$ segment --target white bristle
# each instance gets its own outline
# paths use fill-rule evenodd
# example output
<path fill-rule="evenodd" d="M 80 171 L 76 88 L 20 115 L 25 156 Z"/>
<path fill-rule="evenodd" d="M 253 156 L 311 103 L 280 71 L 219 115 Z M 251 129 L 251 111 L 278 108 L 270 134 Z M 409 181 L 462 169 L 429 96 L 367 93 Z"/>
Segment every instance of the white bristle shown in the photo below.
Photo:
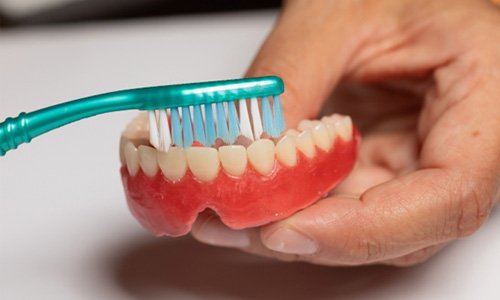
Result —
<path fill-rule="evenodd" d="M 171 144 L 171 136 L 169 124 L 166 110 L 163 109 L 159 111 L 159 121 L 160 145 L 160 149 L 165 152 L 167 152 Z"/>
<path fill-rule="evenodd" d="M 263 131 L 262 124 L 259 107 L 258 100 L 256 97 L 250 99 L 251 111 L 253 128 L 255 140 L 259 140 L 261 136 Z"/>
<path fill-rule="evenodd" d="M 149 129 L 150 138 L 150 142 L 155 148 L 159 148 L 159 136 L 157 120 L 155 111 L 148 111 Z"/>
<path fill-rule="evenodd" d="M 248 100 L 244 99 L 240 99 L 242 100 L 239 100 L 239 105 L 240 125 L 240 130 L 242 135 L 248 137 L 251 141 L 252 139 L 253 142 L 254 138 L 252 131 L 252 127 L 250 122 L 249 115 L 246 102 Z"/>

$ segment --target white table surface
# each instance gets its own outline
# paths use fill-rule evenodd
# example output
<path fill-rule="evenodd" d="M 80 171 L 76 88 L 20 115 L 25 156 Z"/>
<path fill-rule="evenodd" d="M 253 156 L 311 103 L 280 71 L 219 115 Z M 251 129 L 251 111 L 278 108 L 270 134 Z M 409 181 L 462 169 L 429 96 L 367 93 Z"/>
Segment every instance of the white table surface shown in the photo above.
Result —
<path fill-rule="evenodd" d="M 0 159 L 0 299 L 334 299 L 500 299 L 500 235 L 500 215 L 496 211 L 485 226 L 473 236 L 452 245 L 424 265 L 403 269 L 387 267 L 330 268 L 297 263 L 284 263 L 258 258 L 232 250 L 200 245 L 189 238 L 173 239 L 152 237 L 132 218 L 127 209 L 119 175 L 118 144 L 120 132 L 135 112 L 120 112 L 90 119 L 70 125 L 38 138 Z M 106 91 L 148 85 L 239 77 L 243 72 L 271 27 L 276 15 L 272 11 L 239 15 L 219 15 L 17 30 L 0 32 L 0 119 L 67 100 Z"/>

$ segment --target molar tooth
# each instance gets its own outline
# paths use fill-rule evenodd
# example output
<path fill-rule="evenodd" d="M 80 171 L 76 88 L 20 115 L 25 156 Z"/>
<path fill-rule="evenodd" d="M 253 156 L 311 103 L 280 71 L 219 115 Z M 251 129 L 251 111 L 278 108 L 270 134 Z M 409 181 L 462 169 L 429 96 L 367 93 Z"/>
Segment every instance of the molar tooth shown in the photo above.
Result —
<path fill-rule="evenodd" d="M 352 121 L 350 117 L 349 116 L 345 116 L 335 123 L 335 127 L 336 131 L 341 138 L 346 141 L 350 141 L 352 138 Z"/>
<path fill-rule="evenodd" d="M 311 134 L 311 130 L 306 130 L 301 133 L 300 133 L 296 139 L 296 144 L 298 149 L 308 158 L 313 158 L 315 154 L 315 146 L 312 133 Z"/>
<path fill-rule="evenodd" d="M 327 130 L 325 125 L 322 122 L 314 127 L 312 132 L 314 141 L 316 145 L 317 146 L 324 151 L 327 152 L 331 149 L 332 145 L 332 141 Z"/>
<path fill-rule="evenodd" d="M 276 145 L 276 155 L 279 161 L 288 167 L 292 167 L 296 165 L 297 161 L 296 145 L 294 136 L 286 135 L 280 139 Z"/>
<path fill-rule="evenodd" d="M 222 146 L 218 149 L 219 151 L 219 155 L 221 163 L 225 171 L 229 174 L 235 176 L 241 176 L 244 172 L 246 168 L 247 162 L 247 152 L 245 147 L 240 145 L 231 145 L 227 146 Z"/>
<path fill-rule="evenodd" d="M 135 176 L 139 170 L 139 161 L 138 152 L 136 148 L 131 142 L 127 142 L 124 148 L 125 159 L 127 168 L 129 173 L 131 176 Z"/>
<path fill-rule="evenodd" d="M 156 155 L 157 150 L 149 146 L 141 145 L 138 148 L 138 154 L 139 164 L 144 173 L 148 176 L 151 177 L 155 176 L 158 171 L 158 165 Z"/>
<path fill-rule="evenodd" d="M 270 140 L 266 139 L 262 139 L 254 142 L 247 148 L 248 159 L 257 172 L 263 175 L 267 175 L 273 170 L 275 161 L 275 147 L 274 143 Z"/>
<path fill-rule="evenodd" d="M 170 147 L 168 151 L 169 152 L 157 151 L 157 158 L 159 166 L 162 171 L 163 175 L 168 179 L 174 182 L 179 180 L 185 175 L 187 168 L 187 161 L 185 152 L 182 148 L 174 147 Z"/>
<path fill-rule="evenodd" d="M 217 149 L 209 147 L 191 147 L 186 150 L 187 162 L 190 169 L 196 178 L 202 181 L 207 182 L 212 180 L 216 178 L 220 169 L 219 158 Z"/>

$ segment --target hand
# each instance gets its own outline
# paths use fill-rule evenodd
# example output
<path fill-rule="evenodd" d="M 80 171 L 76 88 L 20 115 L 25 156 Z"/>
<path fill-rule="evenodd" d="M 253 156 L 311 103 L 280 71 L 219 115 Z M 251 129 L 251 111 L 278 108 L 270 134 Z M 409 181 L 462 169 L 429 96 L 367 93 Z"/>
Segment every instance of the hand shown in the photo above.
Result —
<path fill-rule="evenodd" d="M 475 232 L 486 220 L 494 204 L 500 197 L 500 42 L 500 10 L 487 1 L 475 0 L 358 0 L 317 1 L 298 0 L 286 2 L 279 20 L 249 70 L 249 75 L 280 75 L 287 86 L 283 105 L 288 124 L 293 127 L 302 119 L 315 117 L 336 86 L 333 105 L 338 112 L 351 114 L 364 135 L 357 167 L 332 195 L 282 221 L 258 228 L 236 231 L 228 229 L 214 216 L 206 214 L 198 219 L 191 233 L 200 241 L 223 246 L 237 247 L 249 252 L 285 260 L 298 260 L 327 265 L 354 265 L 376 263 L 411 265 L 425 260 L 449 242 Z"/>

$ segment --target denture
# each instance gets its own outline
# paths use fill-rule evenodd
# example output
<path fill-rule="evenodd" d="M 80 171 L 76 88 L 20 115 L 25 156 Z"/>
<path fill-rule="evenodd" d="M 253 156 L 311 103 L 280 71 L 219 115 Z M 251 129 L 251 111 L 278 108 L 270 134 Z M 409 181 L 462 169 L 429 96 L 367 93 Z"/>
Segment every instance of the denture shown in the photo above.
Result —
<path fill-rule="evenodd" d="M 278 138 L 262 138 L 246 143 L 208 147 L 194 145 L 188 148 L 172 146 L 166 152 L 158 150 L 151 145 L 148 139 L 148 122 L 145 115 L 140 115 L 128 125 L 121 138 L 120 147 L 121 173 L 129 208 L 140 223 L 156 235 L 180 236 L 188 233 L 199 213 L 207 209 L 212 209 L 229 228 L 240 229 L 258 226 L 285 218 L 317 201 L 337 185 L 353 168 L 360 139 L 358 131 L 353 125 L 350 117 L 335 114 L 318 120 L 302 120 L 296 129 L 289 129 Z"/>

